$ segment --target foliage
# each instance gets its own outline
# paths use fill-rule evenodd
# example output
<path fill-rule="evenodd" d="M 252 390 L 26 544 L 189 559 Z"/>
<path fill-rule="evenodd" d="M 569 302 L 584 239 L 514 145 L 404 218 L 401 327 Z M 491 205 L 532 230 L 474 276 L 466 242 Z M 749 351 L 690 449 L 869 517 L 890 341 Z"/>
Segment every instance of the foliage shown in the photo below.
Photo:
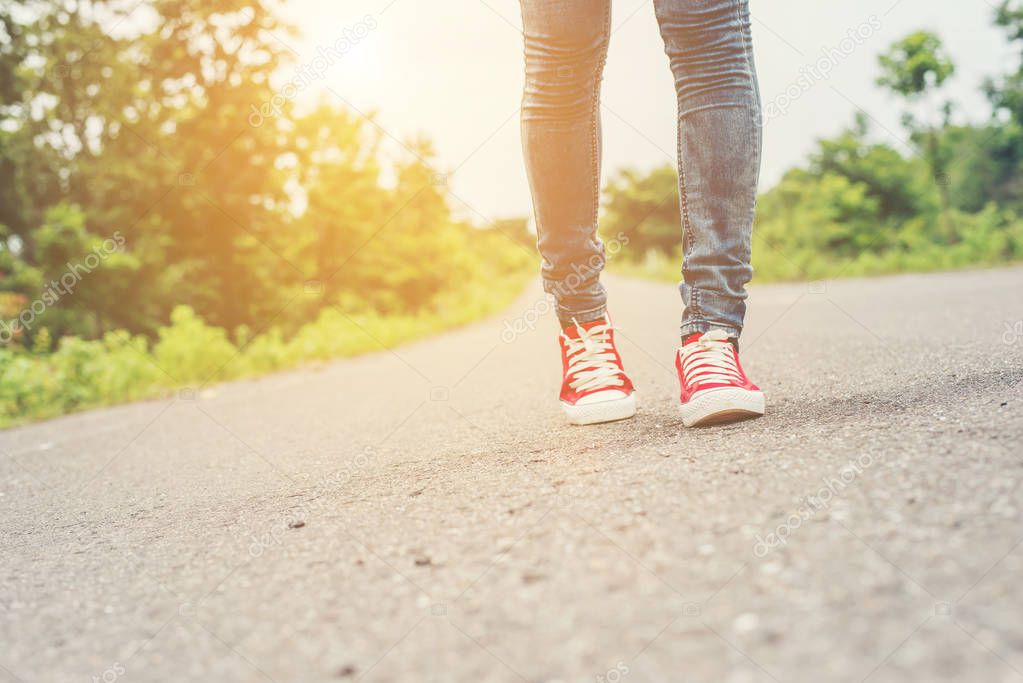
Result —
<path fill-rule="evenodd" d="M 315 321 L 305 324 L 287 339 L 277 327 L 249 339 L 243 331 L 234 343 L 223 329 L 208 325 L 190 308 L 182 305 L 173 311 L 170 324 L 158 330 L 159 341 L 151 348 L 146 337 L 122 331 L 107 332 L 100 340 L 85 340 L 73 336 L 63 337 L 54 353 L 33 352 L 23 349 L 0 347 L 0 426 L 9 426 L 26 420 L 46 418 L 85 408 L 147 398 L 167 396 L 175 389 L 186 389 L 190 395 L 223 380 L 255 376 L 304 364 L 388 347 L 452 326 L 463 324 L 506 307 L 523 286 L 526 276 L 521 270 L 498 276 L 486 285 L 456 295 L 453 291 L 437 300 L 432 311 L 385 315 L 372 311 L 349 315 L 337 307 L 324 308 Z"/>
<path fill-rule="evenodd" d="M 279 20 L 273 0 L 205 2 L 198 0 L 29 0 L 0 0 L 0 422 L 158 394 L 169 387 L 195 385 L 373 348 L 347 320 L 360 320 L 387 344 L 464 320 L 501 302 L 532 260 L 521 225 L 472 226 L 454 217 L 428 140 L 403 141 L 405 152 L 384 158 L 381 132 L 371 117 L 325 102 L 299 110 L 291 90 L 305 71 L 291 68 L 286 44 L 294 29 Z"/>
<path fill-rule="evenodd" d="M 89 296 L 68 297 L 61 305 L 64 315 L 54 337 L 70 333 L 95 338 L 115 327 L 152 337 L 177 304 L 186 303 L 211 324 L 228 329 L 282 324 L 289 332 L 313 318 L 319 309 L 342 298 L 381 311 L 414 312 L 458 282 L 470 282 L 476 268 L 469 258 L 468 227 L 453 220 L 428 142 L 407 141 L 408 153 L 392 167 L 381 162 L 381 131 L 364 115 L 322 102 L 307 112 L 293 107 L 286 41 L 292 29 L 279 21 L 271 1 L 210 3 L 197 0 L 97 1 L 35 0 L 16 12 L 3 2 L 0 23 L 12 39 L 0 54 L 0 82 L 5 98 L 0 106 L 0 174 L 7 259 L 20 261 L 0 271 L 6 277 L 20 267 L 21 280 L 2 277 L 0 288 L 34 298 L 49 276 L 119 230 L 126 246 L 89 278 Z M 322 297 L 300 308 L 289 304 L 314 280 Z M 74 224 L 53 225 L 55 208 L 73 215 Z M 61 242 L 61 254 L 49 249 L 48 233 Z"/>
<path fill-rule="evenodd" d="M 890 46 L 889 51 L 879 57 L 882 74 L 877 80 L 878 84 L 905 97 L 918 97 L 930 89 L 939 87 L 955 72 L 955 66 L 948 56 L 944 54 L 941 41 L 935 34 L 919 30 Z"/>
<path fill-rule="evenodd" d="M 518 218 L 479 228 L 456 219 L 428 140 L 406 140 L 397 159 L 380 151 L 386 141 L 372 118 L 325 101 L 300 111 L 286 95 L 291 27 L 280 22 L 273 0 L 202 2 L 198 0 L 0 0 L 0 425 L 94 406 L 163 395 L 390 345 L 483 315 L 507 303 L 529 269 L 534 238 Z M 954 123 L 955 106 L 941 92 L 956 70 L 936 35 L 914 32 L 880 56 L 877 83 L 901 101 L 909 144 L 896 149 L 878 140 L 864 115 L 832 139 L 821 140 L 803 168 L 793 169 L 759 199 L 753 259 L 759 280 L 830 277 L 1005 263 L 1023 256 L 1023 0 L 1003 0 L 993 17 L 1021 57 L 1016 69 L 984 83 L 992 115 L 985 123 Z M 666 165 L 647 173 L 623 170 L 606 186 L 604 230 L 628 240 L 629 248 L 616 256 L 615 267 L 676 277 L 681 239 L 676 172 Z"/>
<path fill-rule="evenodd" d="M 879 57 L 879 84 L 904 100 L 904 124 L 911 143 L 898 149 L 876 139 L 864 114 L 857 115 L 853 125 L 833 138 L 819 140 L 805 167 L 789 170 L 777 185 L 760 195 L 754 233 L 753 263 L 758 281 L 826 278 L 1007 263 L 1023 259 L 1023 87 L 1023 60 L 1019 71 L 985 85 L 994 110 L 989 121 L 981 124 L 952 124 L 953 104 L 946 101 L 930 107 L 926 101 L 941 97 L 940 88 L 956 70 L 936 35 L 918 31 L 899 41 Z M 645 174 L 628 169 L 609 181 L 605 193 L 606 233 L 622 232 L 629 236 L 629 251 L 620 254 L 614 266 L 626 272 L 645 273 L 668 279 L 679 279 L 679 215 L 676 172 L 667 165 Z M 996 23 L 1006 27 L 1012 41 L 1023 47 L 1023 2 L 1005 2 L 996 14 Z M 935 110 L 941 115 L 936 119 L 927 115 Z"/>

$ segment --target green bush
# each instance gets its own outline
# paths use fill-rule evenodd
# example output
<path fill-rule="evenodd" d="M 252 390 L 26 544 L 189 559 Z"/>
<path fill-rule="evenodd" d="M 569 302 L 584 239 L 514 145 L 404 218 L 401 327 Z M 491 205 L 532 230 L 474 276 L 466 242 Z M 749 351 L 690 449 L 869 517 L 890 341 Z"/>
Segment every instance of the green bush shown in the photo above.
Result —
<path fill-rule="evenodd" d="M 145 337 L 121 331 L 108 332 L 101 340 L 84 340 L 74 336 L 62 337 L 55 352 L 0 346 L 0 428 L 32 419 L 41 419 L 87 408 L 164 395 L 179 387 L 198 387 L 233 378 L 256 376 L 306 363 L 347 356 L 391 346 L 453 326 L 463 324 L 507 306 L 525 282 L 528 271 L 520 270 L 473 282 L 461 293 L 451 292 L 438 298 L 432 309 L 415 314 L 387 315 L 360 310 L 345 314 L 339 307 L 324 308 L 316 320 L 301 327 L 289 340 L 277 327 L 253 338 L 245 327 L 236 331 L 234 344 L 225 330 L 206 324 L 190 307 L 180 306 L 173 311 L 170 325 L 159 328 L 157 341 L 151 348 Z"/>
<path fill-rule="evenodd" d="M 171 314 L 171 326 L 161 327 L 158 332 L 159 339 L 152 352 L 154 363 L 176 381 L 183 384 L 202 383 L 209 379 L 238 354 L 238 349 L 228 340 L 228 331 L 208 325 L 188 306 L 177 306 Z"/>

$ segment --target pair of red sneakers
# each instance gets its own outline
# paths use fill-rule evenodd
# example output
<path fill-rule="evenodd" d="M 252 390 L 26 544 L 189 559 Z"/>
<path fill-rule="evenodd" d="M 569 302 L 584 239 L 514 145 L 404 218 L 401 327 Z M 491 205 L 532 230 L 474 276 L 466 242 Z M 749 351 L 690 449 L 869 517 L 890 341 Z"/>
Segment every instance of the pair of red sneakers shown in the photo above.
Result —
<path fill-rule="evenodd" d="M 563 409 L 572 423 L 582 425 L 613 421 L 632 417 L 636 411 L 636 396 L 634 386 L 626 374 L 614 340 L 614 328 L 606 316 L 602 319 L 566 327 L 560 336 L 563 376 L 560 398 Z M 746 376 L 740 363 L 735 342 L 721 329 L 688 336 L 676 353 L 675 362 L 680 384 L 680 410 L 684 425 L 688 427 L 715 424 L 763 415 L 765 410 L 764 394 Z"/>

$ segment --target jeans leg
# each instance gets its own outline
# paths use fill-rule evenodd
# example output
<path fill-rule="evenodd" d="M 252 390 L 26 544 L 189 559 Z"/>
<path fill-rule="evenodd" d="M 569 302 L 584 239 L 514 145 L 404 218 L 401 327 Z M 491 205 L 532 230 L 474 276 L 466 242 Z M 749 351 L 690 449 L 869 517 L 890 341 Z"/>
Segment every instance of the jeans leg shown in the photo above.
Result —
<path fill-rule="evenodd" d="M 604 245 L 596 234 L 600 179 L 600 126 L 599 95 L 610 30 L 610 0 L 521 0 L 525 47 L 525 85 L 521 114 L 523 150 L 534 206 L 544 288 L 555 297 L 557 315 L 564 324 L 574 319 L 581 323 L 598 319 L 604 315 L 606 293 L 598 278 L 605 262 Z"/>
<path fill-rule="evenodd" d="M 751 278 L 751 238 L 761 157 L 761 105 L 751 46 L 748 0 L 655 0 L 656 13 L 675 82 L 678 104 L 678 155 L 683 232 L 683 280 L 679 285 L 684 305 L 681 331 L 683 336 L 717 327 L 737 337 L 741 331 L 745 314 L 746 284 Z"/>

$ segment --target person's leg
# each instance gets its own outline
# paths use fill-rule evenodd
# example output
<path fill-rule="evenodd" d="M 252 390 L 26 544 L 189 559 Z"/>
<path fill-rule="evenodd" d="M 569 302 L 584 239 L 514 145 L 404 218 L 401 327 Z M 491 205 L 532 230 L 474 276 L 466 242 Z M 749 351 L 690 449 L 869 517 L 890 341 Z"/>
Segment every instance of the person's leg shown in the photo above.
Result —
<path fill-rule="evenodd" d="M 605 312 L 606 292 L 598 279 L 605 263 L 604 246 L 597 235 L 600 182 L 600 85 L 610 32 L 610 0 L 521 0 L 525 46 L 525 85 L 521 116 L 524 155 L 534 204 L 544 287 L 555 299 L 557 315 L 563 329 L 559 337 L 563 373 L 559 402 L 571 422 L 582 425 L 624 419 L 636 414 L 635 392 L 616 349 L 613 330 Z"/>
<path fill-rule="evenodd" d="M 745 313 L 746 285 L 753 273 L 750 264 L 752 228 L 761 155 L 761 105 L 751 45 L 748 0 L 655 0 L 656 13 L 674 77 L 678 103 L 678 155 L 683 236 L 683 282 L 679 285 L 684 305 L 681 332 L 683 339 L 696 332 L 720 329 L 736 339 L 740 334 Z"/>
<path fill-rule="evenodd" d="M 557 315 L 563 325 L 595 321 L 604 317 L 606 293 L 598 278 L 605 262 L 604 246 L 596 234 L 600 178 L 600 134 L 599 91 L 610 31 L 610 0 L 521 0 L 525 47 L 525 85 L 521 114 L 523 148 L 533 200 L 545 290 L 555 297 Z"/>
<path fill-rule="evenodd" d="M 748 0 L 655 0 L 656 12 L 675 81 L 678 104 L 678 154 L 683 240 L 683 282 L 679 285 L 685 307 L 681 327 L 682 345 L 675 356 L 680 385 L 680 410 L 685 426 L 701 426 L 762 415 L 765 410 L 764 393 L 748 379 L 739 361 L 737 341 L 742 329 L 745 313 L 746 283 L 751 279 L 751 237 L 761 153 L 760 99 L 751 48 Z"/>

